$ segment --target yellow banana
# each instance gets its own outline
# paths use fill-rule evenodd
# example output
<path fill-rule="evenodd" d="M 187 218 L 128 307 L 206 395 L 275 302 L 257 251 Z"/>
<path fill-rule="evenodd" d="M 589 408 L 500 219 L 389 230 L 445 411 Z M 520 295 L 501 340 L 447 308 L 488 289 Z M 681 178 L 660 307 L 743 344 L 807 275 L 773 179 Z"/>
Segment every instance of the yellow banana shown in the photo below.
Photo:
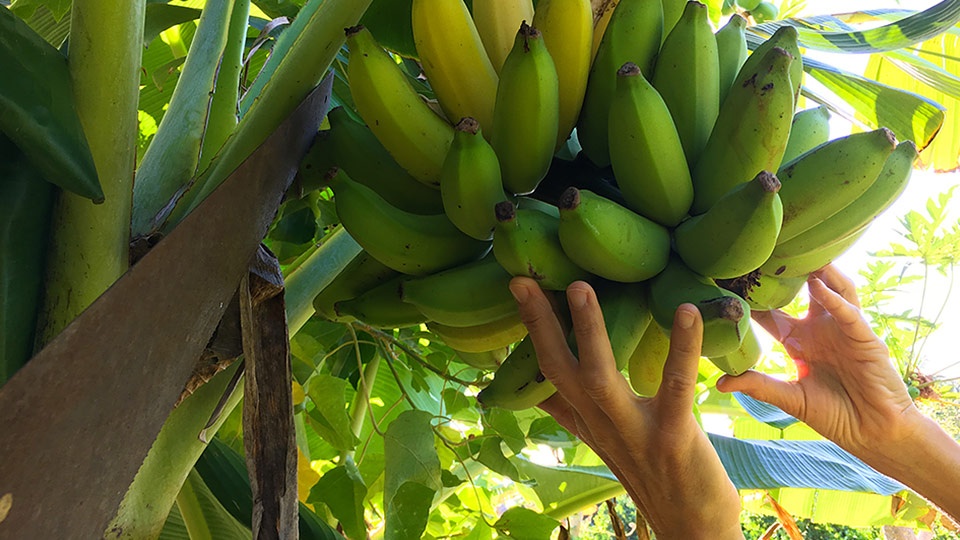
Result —
<path fill-rule="evenodd" d="M 610 166 L 608 133 L 609 107 L 617 82 L 617 71 L 625 62 L 633 62 L 639 66 L 644 76 L 649 80 L 652 75 L 655 59 L 660 47 L 663 19 L 662 7 L 658 1 L 636 0 L 621 0 L 616 9 L 604 34 L 590 72 L 583 105 L 577 126 L 577 134 L 584 154 L 598 167 Z"/>
<path fill-rule="evenodd" d="M 779 165 L 788 140 L 794 104 L 789 68 L 794 60 L 788 52 L 780 48 L 774 48 L 767 53 L 763 61 L 745 64 L 742 72 L 750 66 L 754 69 L 744 84 L 734 84 L 724 103 L 706 146 L 692 173 L 694 196 L 690 211 L 691 215 L 702 214 L 734 186 L 749 181 L 761 171 L 774 171 Z"/>
<path fill-rule="evenodd" d="M 456 127 L 455 137 L 444 163 L 440 188 L 443 207 L 448 218 L 464 233 L 478 240 L 491 240 L 495 223 L 494 205 L 506 199 L 502 183 L 499 161 L 494 150 L 482 136 L 479 124 L 471 116 L 460 120 Z"/>
<path fill-rule="evenodd" d="M 619 0 L 606 0 L 597 5 L 593 5 L 593 12 L 594 26 L 591 61 L 595 60 L 599 47 L 601 41 L 609 24 L 616 7 L 619 3 Z"/>
<path fill-rule="evenodd" d="M 492 126 L 494 102 L 498 80 L 498 75 L 485 50 L 469 10 L 462 0 L 413 0 L 411 9 L 413 37 L 422 67 L 443 111 L 451 122 L 456 122 L 461 118 L 469 116 L 475 118 L 484 127 L 488 129 Z"/>
<path fill-rule="evenodd" d="M 416 92 L 396 62 L 382 49 L 368 30 L 361 26 L 347 29 L 347 45 L 351 51 L 347 71 L 351 93 L 358 112 L 393 158 L 416 179 L 434 188 L 438 187 L 443 162 L 453 138 L 453 129 L 451 125 L 432 111 Z"/>
<path fill-rule="evenodd" d="M 503 347 L 493 350 L 474 353 L 463 351 L 453 349 L 460 362 L 477 369 L 486 370 L 495 370 L 503 362 L 510 352 L 509 347 Z"/>
<path fill-rule="evenodd" d="M 592 9 L 590 0 L 538 0 L 532 25 L 541 32 L 545 43 L 556 68 L 559 86 L 559 112 L 558 131 L 556 135 L 556 146 L 559 147 L 569 136 L 576 122 L 581 110 L 591 65 L 594 22 Z"/>
<path fill-rule="evenodd" d="M 556 69 L 540 32 L 523 22 L 517 34 L 514 45 L 504 64 L 496 94 L 495 117 L 490 141 L 500 161 L 503 185 L 510 194 L 525 194 L 533 191 L 546 174 L 552 161 L 558 129 L 559 113 L 559 86 Z"/>
<path fill-rule="evenodd" d="M 629 381 L 635 392 L 642 396 L 651 397 L 656 395 L 662 379 L 663 369 L 669 353 L 670 339 L 659 324 L 649 324 L 638 344 L 628 360 L 628 369 Z"/>
<path fill-rule="evenodd" d="M 624 198 L 629 208 L 667 227 L 676 226 L 686 215 L 695 196 L 681 141 L 667 106 L 656 89 L 647 82 L 637 65 L 628 62 L 618 71 L 617 89 L 610 104 L 608 129 L 611 164 Z"/>
<path fill-rule="evenodd" d="M 488 56 L 495 70 L 499 73 L 505 60 L 513 45 L 517 31 L 522 21 L 533 22 L 534 14 L 534 8 L 532 0 L 473 0 L 473 16 L 477 31 L 480 36 Z M 488 132 L 491 127 L 487 126 Z"/>
<path fill-rule="evenodd" d="M 338 216 L 343 225 L 352 237 L 370 254 L 385 265 L 400 272 L 412 275 L 426 275 L 479 259 L 489 251 L 490 243 L 476 240 L 462 233 L 442 214 L 425 216 L 413 214 L 393 207 L 371 189 L 352 180 L 341 171 L 330 181 Z"/>
<path fill-rule="evenodd" d="M 463 327 L 451 326 L 433 322 L 427 323 L 427 328 L 439 337 L 448 346 L 458 351 L 469 353 L 481 353 L 506 347 L 523 339 L 527 334 L 527 330 L 520 319 L 519 313 L 514 313 L 505 317 L 479 325 Z"/>
<path fill-rule="evenodd" d="M 692 167 L 697 161 L 710 136 L 719 111 L 720 79 L 717 43 L 708 18 L 707 7 L 703 4 L 691 1 L 687 3 L 681 16 L 662 44 L 651 81 L 667 105 L 680 136 L 688 166 Z"/>

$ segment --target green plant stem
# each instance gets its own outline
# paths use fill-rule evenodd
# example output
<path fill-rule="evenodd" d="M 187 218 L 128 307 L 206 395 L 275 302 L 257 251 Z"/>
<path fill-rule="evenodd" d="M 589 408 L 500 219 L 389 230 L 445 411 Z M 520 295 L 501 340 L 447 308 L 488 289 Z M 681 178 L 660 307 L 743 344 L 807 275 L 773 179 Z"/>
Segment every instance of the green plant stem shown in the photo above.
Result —
<path fill-rule="evenodd" d="M 74 0 L 72 8 L 71 30 L 68 60 L 79 117 L 90 147 L 105 197 L 104 204 L 95 205 L 87 199 L 63 192 L 55 205 L 51 225 L 51 241 L 44 297 L 39 318 L 38 345 L 46 344 L 124 273 L 128 267 L 129 231 L 138 124 L 137 113 L 145 4 L 145 0 L 130 0 L 123 2 L 103 2 L 99 0 Z"/>
<path fill-rule="evenodd" d="M 344 229 L 341 227 L 325 237 L 322 244 L 285 279 L 285 299 L 289 332 L 292 337 L 314 314 L 313 300 L 360 251 L 360 247 Z"/>
<path fill-rule="evenodd" d="M 365 366 L 361 366 L 361 360 L 359 350 L 359 343 L 355 332 L 352 327 L 347 325 L 353 335 L 357 356 L 358 368 L 362 368 L 358 391 L 351 406 L 350 418 L 351 422 L 351 430 L 358 439 L 362 432 L 363 424 L 366 418 L 372 393 L 373 382 L 376 378 L 380 363 L 380 355 L 375 355 Z M 340 464 L 347 458 L 353 458 L 355 450 L 340 453 Z"/>
<path fill-rule="evenodd" d="M 463 386 L 475 386 L 481 383 L 478 381 L 467 381 L 451 375 L 427 362 L 420 354 L 404 343 L 393 336 L 381 330 L 358 321 L 351 324 L 372 335 L 384 342 L 384 347 L 388 349 L 390 345 L 395 345 L 409 357 L 413 359 L 427 369 L 447 381 L 453 382 Z"/>
<path fill-rule="evenodd" d="M 190 540 L 214 540 L 208 525 L 206 517 L 203 512 L 199 498 L 194 488 L 192 481 L 185 481 L 181 489 L 176 498 L 176 502 L 185 526 L 189 535 Z M 195 470 L 191 470 L 190 476 L 199 477 L 199 474 Z"/>

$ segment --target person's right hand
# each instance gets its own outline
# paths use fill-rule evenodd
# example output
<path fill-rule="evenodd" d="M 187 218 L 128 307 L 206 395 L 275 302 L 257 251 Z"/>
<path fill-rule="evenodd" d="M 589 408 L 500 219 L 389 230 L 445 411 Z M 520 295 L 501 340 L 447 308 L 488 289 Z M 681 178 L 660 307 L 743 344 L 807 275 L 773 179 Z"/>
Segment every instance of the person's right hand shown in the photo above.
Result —
<path fill-rule="evenodd" d="M 718 381 L 717 388 L 724 392 L 740 391 L 752 397 L 776 406 L 806 423 L 822 435 L 876 467 L 917 433 L 923 423 L 923 416 L 914 406 L 903 381 L 891 361 L 886 346 L 873 332 L 861 313 L 853 282 L 829 265 L 809 278 L 810 304 L 808 314 L 802 319 L 792 318 L 781 311 L 755 312 L 752 317 L 780 342 L 797 365 L 798 380 L 782 381 L 752 370 L 737 377 L 725 376 Z"/>

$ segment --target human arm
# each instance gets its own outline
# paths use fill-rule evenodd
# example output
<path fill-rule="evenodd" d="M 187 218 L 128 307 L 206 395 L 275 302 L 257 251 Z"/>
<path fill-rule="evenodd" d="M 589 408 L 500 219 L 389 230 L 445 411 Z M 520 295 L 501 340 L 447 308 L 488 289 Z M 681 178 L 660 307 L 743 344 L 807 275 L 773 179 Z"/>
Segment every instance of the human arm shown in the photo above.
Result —
<path fill-rule="evenodd" d="M 621 482 L 660 539 L 743 538 L 739 522 L 740 502 L 738 493 L 726 474 L 715 451 L 695 420 L 692 410 L 702 334 L 702 321 L 695 307 L 687 303 L 678 309 L 673 329 L 670 354 L 665 366 L 660 392 L 653 398 L 638 397 L 617 370 L 595 293 L 587 283 L 575 282 L 566 291 L 577 342 L 579 362 L 568 347 L 564 332 L 548 300 L 534 280 L 514 277 L 510 287 L 518 301 L 521 317 L 530 332 L 544 376 L 556 386 L 558 392 L 540 406 L 580 438 L 600 456 Z"/>
<path fill-rule="evenodd" d="M 960 513 L 960 447 L 937 423 L 923 415 L 914 405 L 900 376 L 890 360 L 886 346 L 873 332 L 861 313 L 853 282 L 830 265 L 809 278 L 810 305 L 807 316 L 798 320 L 780 311 L 754 312 L 753 318 L 781 343 L 797 364 L 798 380 L 782 381 L 753 370 L 737 377 L 723 376 L 716 387 L 723 392 L 738 391 L 781 408 L 879 471 L 901 481 L 956 518 Z"/>

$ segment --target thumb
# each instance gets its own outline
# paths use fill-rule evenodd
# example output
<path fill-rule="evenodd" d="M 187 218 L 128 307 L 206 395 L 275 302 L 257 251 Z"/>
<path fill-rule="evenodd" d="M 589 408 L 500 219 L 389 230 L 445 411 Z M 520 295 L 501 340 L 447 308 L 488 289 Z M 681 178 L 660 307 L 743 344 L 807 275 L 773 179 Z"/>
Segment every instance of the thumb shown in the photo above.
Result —
<path fill-rule="evenodd" d="M 760 401 L 770 404 L 799 419 L 804 421 L 803 391 L 796 381 L 782 381 L 756 371 L 750 370 L 738 376 L 724 375 L 716 382 L 716 388 L 723 393 L 740 392 Z"/>

